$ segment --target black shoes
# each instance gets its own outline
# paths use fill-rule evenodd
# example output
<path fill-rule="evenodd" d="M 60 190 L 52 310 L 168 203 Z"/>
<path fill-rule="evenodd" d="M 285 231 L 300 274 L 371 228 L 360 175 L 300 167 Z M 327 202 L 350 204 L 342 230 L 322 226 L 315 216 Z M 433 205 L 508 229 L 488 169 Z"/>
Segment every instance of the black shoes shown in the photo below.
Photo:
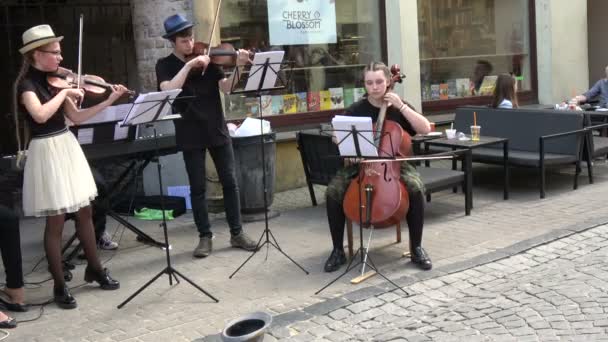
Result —
<path fill-rule="evenodd" d="M 91 268 L 87 267 L 85 271 L 85 275 L 84 278 L 86 282 L 90 283 L 95 281 L 100 284 L 101 289 L 108 290 L 115 290 L 120 287 L 120 283 L 116 280 L 110 277 L 108 270 L 105 267 L 101 272 L 95 271 Z"/>
<path fill-rule="evenodd" d="M 63 286 L 62 288 L 58 289 L 54 289 L 54 301 L 57 305 L 59 307 L 63 309 L 73 309 L 77 307 L 77 303 L 74 297 L 71 295 L 67 286 Z"/>
<path fill-rule="evenodd" d="M 430 258 L 425 250 L 420 246 L 417 247 L 411 250 L 411 261 L 418 267 L 424 270 L 430 270 L 432 267 L 432 263 Z"/>
<path fill-rule="evenodd" d="M 87 283 L 95 282 L 99 283 L 100 287 L 105 290 L 114 290 L 119 288 L 120 286 L 119 282 L 110 277 L 108 270 L 104 269 L 100 272 L 94 271 L 92 268 L 86 267 L 84 279 Z M 59 307 L 63 309 L 73 309 L 77 307 L 77 303 L 75 298 L 71 294 L 68 287 L 64 285 L 62 288 L 54 288 L 54 301 L 57 305 Z"/>
<path fill-rule="evenodd" d="M 325 264 L 324 268 L 325 272 L 333 272 L 337 270 L 343 265 L 346 263 L 346 257 L 343 249 L 334 249 Z"/>

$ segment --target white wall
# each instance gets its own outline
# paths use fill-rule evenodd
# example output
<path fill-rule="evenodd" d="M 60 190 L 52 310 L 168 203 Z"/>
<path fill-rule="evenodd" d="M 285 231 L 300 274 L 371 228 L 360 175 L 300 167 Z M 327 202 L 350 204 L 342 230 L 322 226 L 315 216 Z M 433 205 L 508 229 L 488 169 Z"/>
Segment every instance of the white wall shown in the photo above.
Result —
<path fill-rule="evenodd" d="M 579 94 L 588 88 L 589 81 L 587 25 L 587 1 L 557 0 L 536 0 L 536 7 L 537 56 L 538 72 L 539 103 L 552 104 L 571 97 L 574 93 Z"/>
<path fill-rule="evenodd" d="M 386 13 L 388 49 L 388 65 L 399 64 L 406 77 L 402 85 L 397 85 L 396 92 L 403 98 L 412 103 L 417 109 L 421 109 L 420 65 L 417 10 L 417 0 L 386 0 Z"/>

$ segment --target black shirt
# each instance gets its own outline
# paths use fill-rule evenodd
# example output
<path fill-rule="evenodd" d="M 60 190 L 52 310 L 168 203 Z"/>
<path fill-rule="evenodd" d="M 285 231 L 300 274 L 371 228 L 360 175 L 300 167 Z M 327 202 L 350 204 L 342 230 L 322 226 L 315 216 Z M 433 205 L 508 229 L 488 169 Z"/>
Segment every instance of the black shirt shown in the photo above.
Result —
<path fill-rule="evenodd" d="M 56 90 L 52 88 L 48 85 L 47 78 L 48 73 L 37 69 L 32 66 L 31 65 L 23 79 L 20 82 L 18 86 L 18 93 L 19 109 L 20 113 L 27 113 L 26 119 L 31 131 L 32 137 L 42 136 L 63 130 L 66 126 L 63 108 L 63 106 L 60 107 L 57 112 L 52 115 L 46 122 L 41 124 L 36 122 L 21 102 L 21 95 L 25 92 L 30 91 L 36 94 L 41 104 L 44 104 L 50 101 L 56 94 Z"/>
<path fill-rule="evenodd" d="M 346 115 L 352 116 L 363 117 L 371 117 L 373 122 L 376 123 L 380 112 L 380 108 L 374 106 L 368 101 L 369 100 L 365 98 L 353 104 L 346 110 Z M 387 120 L 391 120 L 396 122 L 407 132 L 413 137 L 417 133 L 411 124 L 403 115 L 399 110 L 399 108 L 395 108 L 391 106 L 387 108 L 386 117 Z M 412 105 L 409 107 L 413 109 Z"/>
<path fill-rule="evenodd" d="M 210 63 L 202 76 L 202 70 L 191 71 L 182 87 L 182 91 L 178 96 L 195 96 L 194 98 L 174 101 L 173 111 L 182 115 L 182 119 L 174 121 L 175 125 L 177 146 L 182 149 L 194 149 L 225 145 L 230 143 L 230 139 L 223 113 L 220 96 L 218 82 L 226 76 L 220 66 Z M 186 63 L 173 54 L 159 60 L 156 65 L 157 84 L 160 90 L 160 83 L 172 80 Z"/>

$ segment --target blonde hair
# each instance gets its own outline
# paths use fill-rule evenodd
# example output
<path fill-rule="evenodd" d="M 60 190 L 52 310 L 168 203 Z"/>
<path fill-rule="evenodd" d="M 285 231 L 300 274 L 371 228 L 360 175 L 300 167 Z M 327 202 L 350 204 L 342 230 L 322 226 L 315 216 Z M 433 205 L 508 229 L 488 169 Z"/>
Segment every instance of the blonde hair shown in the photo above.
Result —
<path fill-rule="evenodd" d="M 28 71 L 30 67 L 33 63 L 33 50 L 23 55 L 21 67 L 14 82 L 13 87 L 13 113 L 15 128 L 15 133 L 17 144 L 17 151 L 20 151 L 24 149 L 29 141 L 29 128 L 25 119 L 23 122 L 23 132 L 21 128 L 20 120 L 24 120 L 23 113 L 19 113 L 19 96 L 18 92 L 19 84 L 23 79 L 25 75 Z M 23 134 L 23 140 L 22 137 L 22 132 Z"/>

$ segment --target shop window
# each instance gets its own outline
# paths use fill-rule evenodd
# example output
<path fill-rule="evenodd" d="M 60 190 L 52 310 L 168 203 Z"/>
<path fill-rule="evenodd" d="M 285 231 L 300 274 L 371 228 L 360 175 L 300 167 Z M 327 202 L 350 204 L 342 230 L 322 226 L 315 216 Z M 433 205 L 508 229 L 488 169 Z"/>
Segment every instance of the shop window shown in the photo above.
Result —
<path fill-rule="evenodd" d="M 284 44 L 273 44 L 269 26 L 268 6 L 286 4 L 283 0 L 223 0 L 220 15 L 219 25 L 221 41 L 230 43 L 236 48 L 242 48 L 260 51 L 285 50 L 285 60 L 294 61 L 294 68 L 287 89 L 266 95 L 261 98 L 262 112 L 265 116 L 278 116 L 343 109 L 363 95 L 362 71 L 366 64 L 372 61 L 383 60 L 385 55 L 381 29 L 385 21 L 377 19 L 385 17 L 379 0 L 314 0 L 335 6 L 335 42 L 307 44 Z M 227 119 L 239 119 L 249 116 L 258 116 L 260 99 L 255 97 L 235 94 L 224 97 Z"/>
<path fill-rule="evenodd" d="M 491 96 L 497 75 L 504 73 L 514 74 L 518 81 L 519 93 L 532 92 L 534 87 L 531 52 L 530 11 L 529 0 L 512 0 L 508 1 L 488 0 L 425 0 L 418 2 L 419 43 L 421 72 L 420 77 L 423 107 L 430 107 L 440 101 L 460 100 L 452 103 L 484 103 L 483 96 Z"/>

